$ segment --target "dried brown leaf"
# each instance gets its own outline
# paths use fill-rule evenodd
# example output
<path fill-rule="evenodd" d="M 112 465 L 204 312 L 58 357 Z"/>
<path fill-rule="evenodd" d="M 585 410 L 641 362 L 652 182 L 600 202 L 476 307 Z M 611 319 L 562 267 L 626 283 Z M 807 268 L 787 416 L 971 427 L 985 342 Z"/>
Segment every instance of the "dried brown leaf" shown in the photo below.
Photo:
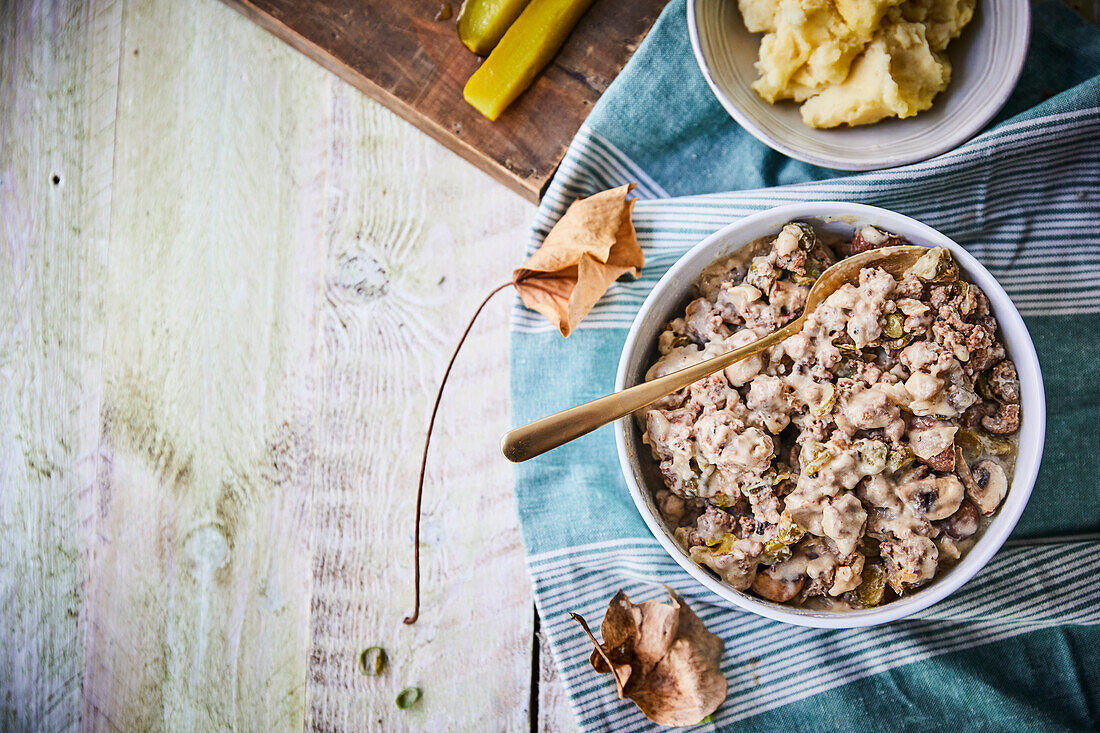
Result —
<path fill-rule="evenodd" d="M 624 274 L 636 276 L 645 263 L 631 219 L 633 201 L 625 198 L 635 184 L 628 184 L 575 201 L 548 234 L 540 248 L 513 275 L 513 282 L 525 305 L 545 316 L 567 337 L 614 281 Z"/>
<path fill-rule="evenodd" d="M 655 600 L 634 604 L 621 589 L 611 601 L 601 625 L 603 641 L 591 655 L 591 663 L 598 673 L 613 673 L 620 698 L 632 700 L 647 717 L 658 724 L 673 726 L 694 725 L 715 711 L 727 695 L 727 682 L 720 670 L 720 662 L 725 646 L 721 638 L 709 632 L 687 604 L 671 588 L 667 588 L 671 604 Z"/>

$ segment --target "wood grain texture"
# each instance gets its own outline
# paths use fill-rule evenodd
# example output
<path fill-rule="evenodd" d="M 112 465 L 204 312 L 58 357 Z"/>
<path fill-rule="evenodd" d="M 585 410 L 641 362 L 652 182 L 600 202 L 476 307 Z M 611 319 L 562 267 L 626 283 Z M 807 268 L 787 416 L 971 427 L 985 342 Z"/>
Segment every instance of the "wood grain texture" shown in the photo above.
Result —
<path fill-rule="evenodd" d="M 485 119 L 463 100 L 462 87 L 481 61 L 459 42 L 453 20 L 434 20 L 444 2 L 432 0 L 224 0 L 233 7 L 367 94 L 531 201 L 537 202 L 575 133 L 593 105 L 620 70 L 658 16 L 667 0 L 636 0 L 625 4 L 612 0 L 598 0 L 584 16 L 558 56 L 534 84 L 495 123 Z M 449 0 L 456 12 L 461 2 Z"/>
<path fill-rule="evenodd" d="M 81 717 L 80 681 L 84 667 L 82 589 L 87 567 L 89 462 L 81 450 L 85 411 L 96 408 L 94 394 L 84 393 L 85 349 L 95 349 L 82 328 L 82 314 L 97 307 L 84 285 L 96 279 L 98 267 L 88 235 L 103 223 L 88 216 L 84 202 L 95 197 L 102 170 L 84 156 L 93 100 L 80 81 L 98 72 L 93 24 L 78 3 L 61 2 L 47 6 L 5 4 L 0 19 L 0 228 L 0 488 L 0 659 L 0 730 L 71 729 Z"/>
<path fill-rule="evenodd" d="M 0 333 L 0 582 L 6 609 L 0 643 L 0 729 L 41 730 L 402 729 L 493 721 L 509 731 L 528 727 L 533 621 L 506 461 L 497 456 L 496 439 L 507 425 L 507 294 L 485 312 L 455 371 L 433 450 L 425 530 L 425 608 L 416 628 L 400 624 L 411 600 L 412 469 L 432 396 L 450 346 L 474 304 L 519 258 L 534 208 L 221 4 L 117 1 L 2 4 L 0 16 L 0 280 L 4 329 Z M 391 670 L 378 680 L 358 674 L 358 653 L 372 643 L 390 651 Z M 392 701 L 405 684 L 421 685 L 425 699 L 404 713 Z M 478 683 L 440 667 L 440 657 L 479 669 Z"/>
<path fill-rule="evenodd" d="M 467 318 L 490 288 L 507 280 L 520 254 L 532 208 L 494 183 L 347 86 L 337 83 L 328 107 L 334 134 L 326 196 L 321 418 L 313 531 L 312 642 L 308 682 L 310 727 L 320 729 L 526 730 L 533 640 L 530 590 L 522 559 L 508 464 L 499 458 L 498 439 L 507 426 L 507 316 L 510 294 L 504 292 L 486 308 L 458 360 L 442 403 L 428 465 L 422 533 L 423 605 L 419 623 L 405 627 L 400 620 L 411 611 L 412 516 L 419 456 L 434 389 Z M 377 644 L 388 649 L 392 670 L 380 680 L 361 676 L 355 664 L 360 649 Z M 416 709 L 401 712 L 392 701 L 409 684 L 422 688 L 425 698 Z"/>
<path fill-rule="evenodd" d="M 557 671 L 557 667 L 545 635 L 540 631 L 537 637 L 539 649 L 538 654 L 539 687 L 538 692 L 539 704 L 539 713 L 537 724 L 537 733 L 576 733 L 579 729 L 563 684 Z"/>
<path fill-rule="evenodd" d="M 318 137 L 325 80 L 305 63 L 285 63 L 267 39 L 231 22 L 218 5 L 126 2 L 122 10 L 109 242 L 102 286 L 103 339 L 101 433 L 96 450 L 95 525 L 86 590 L 87 666 L 83 682 L 86 728 L 217 730 L 303 724 L 310 578 L 308 513 L 316 424 L 314 395 L 321 245 L 308 229 L 322 204 L 317 188 L 308 186 L 324 150 Z"/>

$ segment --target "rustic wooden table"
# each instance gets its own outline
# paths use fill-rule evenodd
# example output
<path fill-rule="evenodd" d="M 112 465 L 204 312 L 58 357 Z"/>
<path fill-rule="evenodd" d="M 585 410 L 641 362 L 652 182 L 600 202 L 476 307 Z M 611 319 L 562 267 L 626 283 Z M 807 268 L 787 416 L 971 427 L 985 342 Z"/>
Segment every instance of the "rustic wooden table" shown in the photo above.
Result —
<path fill-rule="evenodd" d="M 442 410 L 430 464 L 423 533 L 424 611 L 417 626 L 401 625 L 410 608 L 413 491 L 426 416 L 449 350 L 476 303 L 518 263 L 533 207 L 216 0 L 0 0 L 0 600 L 0 729 L 341 730 L 569 730 L 573 724 L 547 653 L 541 652 L 511 491 L 511 473 L 496 444 L 507 423 L 507 296 L 501 296 L 485 311 L 456 367 Z M 358 670 L 359 651 L 377 644 L 389 651 L 390 669 L 376 679 Z M 399 711 L 393 699 L 408 684 L 425 691 L 418 707 Z"/>
<path fill-rule="evenodd" d="M 539 648 L 507 464 L 496 447 L 508 421 L 507 294 L 485 311 L 458 363 L 442 408 L 430 464 L 423 532 L 424 610 L 415 627 L 400 622 L 411 609 L 411 521 L 420 448 L 430 402 L 452 346 L 474 306 L 519 263 L 534 207 L 216 0 L 0 2 L 0 462 L 0 657 L 0 729 L 244 730 L 333 729 L 563 729 L 572 722 Z M 391 666 L 380 679 L 360 674 L 358 653 L 372 644 L 386 648 Z M 394 696 L 409 684 L 425 693 L 416 709 L 398 710 Z"/>

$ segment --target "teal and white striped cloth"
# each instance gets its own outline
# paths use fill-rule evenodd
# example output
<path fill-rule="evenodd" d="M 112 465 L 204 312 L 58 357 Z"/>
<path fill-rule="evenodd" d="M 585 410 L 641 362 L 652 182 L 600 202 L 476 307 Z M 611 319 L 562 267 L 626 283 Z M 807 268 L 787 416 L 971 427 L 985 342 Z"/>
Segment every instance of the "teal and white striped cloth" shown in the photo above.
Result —
<path fill-rule="evenodd" d="M 634 218 L 647 263 L 637 281 L 616 283 L 568 339 L 516 302 L 511 345 L 513 423 L 520 424 L 611 391 L 627 328 L 652 285 L 687 248 L 736 218 L 786 202 L 846 199 L 886 207 L 922 220 L 963 244 L 997 276 L 1025 315 L 1047 380 L 1048 434 L 1043 465 L 1031 502 L 1010 542 L 983 572 L 956 594 L 913 619 L 871 629 L 830 631 L 787 626 L 737 610 L 695 583 L 666 555 L 643 524 L 620 476 L 612 434 L 607 428 L 516 468 L 516 497 L 540 617 L 580 725 L 587 730 L 645 730 L 653 727 L 630 702 L 618 700 L 610 677 L 596 674 L 587 662 L 591 646 L 566 613 L 580 612 L 596 627 L 614 592 L 622 588 L 636 601 L 663 595 L 662 582 L 676 589 L 726 645 L 723 667 L 730 696 L 701 730 L 1076 730 L 1100 728 L 1100 330 L 1100 34 L 1054 0 L 1036 3 L 1030 58 L 1017 90 L 996 124 L 977 139 L 937 159 L 897 169 L 852 176 L 806 165 L 769 150 L 740 129 L 711 97 L 688 47 L 684 0 L 674 0 L 578 134 L 541 205 L 529 249 L 533 249 L 574 198 L 632 181 L 639 183 Z"/>

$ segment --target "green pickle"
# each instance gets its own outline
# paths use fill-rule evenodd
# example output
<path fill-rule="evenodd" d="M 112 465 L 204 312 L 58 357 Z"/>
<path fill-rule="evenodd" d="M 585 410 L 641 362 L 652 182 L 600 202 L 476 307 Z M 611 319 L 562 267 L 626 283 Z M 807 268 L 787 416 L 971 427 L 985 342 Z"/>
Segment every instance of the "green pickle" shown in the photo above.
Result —
<path fill-rule="evenodd" d="M 802 473 L 813 476 L 834 457 L 825 445 L 815 440 L 807 440 L 803 445 L 799 455 L 799 461 Z"/>
<path fill-rule="evenodd" d="M 836 369 L 836 376 L 842 378 L 852 378 L 858 373 L 858 369 L 848 360 L 844 360 Z"/>
<path fill-rule="evenodd" d="M 888 339 L 883 341 L 883 347 L 891 351 L 897 351 L 906 347 L 913 341 L 913 335 L 906 333 L 901 336 L 901 337 L 893 339 Z"/>
<path fill-rule="evenodd" d="M 981 436 L 982 443 L 987 451 L 992 454 L 1001 457 L 1010 457 L 1015 455 L 1017 449 L 1015 444 L 1010 440 L 991 435 L 986 434 Z"/>
<path fill-rule="evenodd" d="M 971 431 L 966 429 L 959 429 L 955 436 L 955 444 L 962 450 L 964 458 L 968 461 L 974 461 L 981 455 L 982 449 L 982 442 L 978 435 Z"/>
<path fill-rule="evenodd" d="M 764 268 L 764 264 L 758 264 L 756 259 L 751 264 L 745 277 L 745 282 L 760 290 L 763 293 L 768 293 L 777 278 L 777 274 L 773 271 L 770 275 L 763 272 Z"/>
<path fill-rule="evenodd" d="M 856 594 L 862 604 L 871 607 L 876 606 L 881 602 L 886 586 L 886 572 L 883 566 L 877 563 L 866 563 L 863 569 L 862 581 L 856 590 Z"/>
<path fill-rule="evenodd" d="M 903 326 L 904 319 L 896 313 L 891 313 L 886 315 L 883 327 L 883 334 L 888 339 L 894 340 L 902 338 L 905 334 Z"/>
<path fill-rule="evenodd" d="M 476 54 L 484 56 L 490 53 L 528 3 L 528 0 L 466 0 L 458 24 L 458 34 L 464 45 Z"/>
<path fill-rule="evenodd" d="M 965 316 L 970 314 L 972 307 L 968 296 L 970 287 L 969 283 L 961 279 L 957 284 L 960 301 L 959 311 L 961 315 Z"/>
<path fill-rule="evenodd" d="M 920 257 L 911 269 L 912 273 L 925 282 L 941 283 L 952 282 L 958 278 L 958 269 L 949 252 L 944 248 L 936 247 Z"/>
<path fill-rule="evenodd" d="M 715 556 L 721 556 L 729 554 L 736 539 L 735 535 L 731 533 L 723 533 L 719 538 L 705 540 L 711 554 Z"/>
<path fill-rule="evenodd" d="M 974 384 L 975 389 L 982 398 L 988 401 L 993 401 L 995 397 L 988 382 L 988 372 L 984 372 L 975 379 Z"/>
<path fill-rule="evenodd" d="M 785 543 L 778 539 L 769 541 L 764 546 L 764 551 L 760 557 L 761 564 L 768 565 L 773 565 L 790 559 L 792 552 L 789 546 Z"/>
<path fill-rule="evenodd" d="M 785 544 L 790 545 L 797 543 L 804 536 L 805 531 L 794 522 L 791 517 L 789 511 L 785 510 L 781 516 L 780 522 L 777 526 L 777 539 Z"/>

